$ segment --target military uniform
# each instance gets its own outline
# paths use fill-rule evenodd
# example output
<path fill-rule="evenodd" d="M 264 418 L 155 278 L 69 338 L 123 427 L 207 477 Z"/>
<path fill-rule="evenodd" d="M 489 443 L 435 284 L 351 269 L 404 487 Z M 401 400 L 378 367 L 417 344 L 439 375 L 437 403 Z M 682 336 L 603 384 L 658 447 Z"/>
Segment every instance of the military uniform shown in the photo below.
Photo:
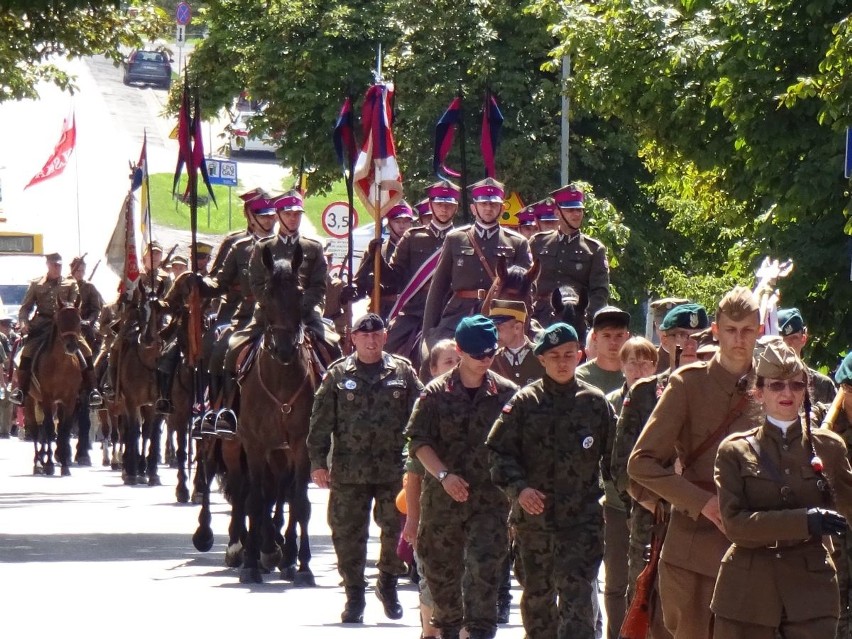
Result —
<path fill-rule="evenodd" d="M 79 296 L 79 289 L 77 281 L 73 277 L 59 278 L 51 280 L 44 276 L 31 281 L 19 310 L 19 325 L 28 327 L 28 332 L 21 355 L 22 359 L 31 359 L 39 345 L 48 337 L 51 331 L 56 311 L 64 305 L 72 305 L 77 303 Z M 85 357 L 91 357 L 92 353 L 82 336 L 79 341 L 79 347 Z"/>
<path fill-rule="evenodd" d="M 848 517 L 852 517 L 852 473 L 842 439 L 826 429 L 812 430 L 810 443 L 800 423 L 793 423 L 784 435 L 777 426 L 764 422 L 760 427 L 731 435 L 719 447 L 715 470 L 722 516 L 731 545 L 722 560 L 711 607 L 716 616 L 714 639 L 774 639 L 779 628 L 785 637 L 829 638 L 834 636 L 839 610 L 839 600 L 835 570 L 820 536 L 810 533 L 807 510 L 816 507 L 837 508 Z M 811 444 L 823 463 L 831 490 L 813 469 Z"/>
<path fill-rule="evenodd" d="M 461 319 L 477 312 L 482 301 L 493 282 L 497 257 L 501 255 L 507 258 L 507 268 L 515 265 L 527 268 L 531 266 L 529 244 L 525 238 L 516 232 L 496 226 L 487 229 L 477 224 L 453 230 L 447 234 L 440 259 L 428 291 L 423 322 L 423 335 L 429 349 L 442 339 L 451 338 L 456 327 Z M 474 246 L 474 240 L 484 258 L 491 272 L 484 267 Z"/>
<path fill-rule="evenodd" d="M 836 394 L 837 389 L 833 381 L 827 376 L 809 367 L 807 371 L 808 381 L 808 391 L 812 402 L 826 404 L 831 404 Z"/>
<path fill-rule="evenodd" d="M 749 399 L 739 377 L 723 368 L 718 354 L 709 362 L 700 362 L 682 367 L 670 376 L 669 383 L 639 437 L 628 462 L 629 477 L 672 504 L 672 513 L 660 561 L 660 593 L 666 625 L 677 639 L 700 639 L 709 636 L 712 621 L 709 604 L 720 562 L 729 544 L 725 535 L 700 512 L 714 494 L 713 463 L 718 444 L 714 442 L 695 460 L 689 458 L 734 412 L 736 416 L 726 429 L 728 433 L 745 432 L 761 419 L 757 404 Z M 677 457 L 683 466 L 682 474 L 676 472 L 673 463 Z"/>
<path fill-rule="evenodd" d="M 396 576 L 406 573 L 406 568 L 395 552 L 401 528 L 400 517 L 395 505 L 395 499 L 402 486 L 404 437 L 403 430 L 422 386 L 408 360 L 383 352 L 381 361 L 375 365 L 364 365 L 355 354 L 339 360 L 330 366 L 315 396 L 307 442 L 312 470 L 330 468 L 330 489 L 328 518 L 340 573 L 345 587 L 363 590 L 371 502 L 375 501 L 374 517 L 381 530 L 381 549 L 377 566 L 381 572 Z"/>
<path fill-rule="evenodd" d="M 499 348 L 492 363 L 491 370 L 512 381 L 520 387 L 524 386 L 540 379 L 544 373 L 544 369 L 541 363 L 532 351 L 533 344 L 527 337 L 525 345 L 518 349 Z"/>
<path fill-rule="evenodd" d="M 353 278 L 359 290 L 368 297 L 372 296 L 374 261 L 373 253 L 365 252 Z M 398 297 L 398 289 L 395 283 L 387 280 L 384 276 L 380 280 L 380 308 L 376 311 L 386 322 L 390 312 Z M 386 264 L 391 260 L 397 247 L 397 243 L 389 239 L 381 248 L 381 260 Z"/>
<path fill-rule="evenodd" d="M 852 635 L 852 624 L 849 619 L 852 615 L 852 536 L 847 534 L 831 538 L 835 547 L 832 556 L 837 571 L 838 587 L 840 595 L 840 613 L 836 635 L 837 639 L 849 639 Z M 840 411 L 831 428 L 843 439 L 848 451 L 852 448 L 852 424 L 845 412 Z"/>
<path fill-rule="evenodd" d="M 247 230 L 243 229 L 231 233 L 224 238 L 209 269 L 210 274 L 217 276 L 222 269 L 231 250 L 237 243 L 254 237 Z M 229 288 L 223 292 L 222 299 L 217 310 L 216 325 L 222 325 L 230 322 L 236 309 L 241 305 L 245 289 L 237 288 Z"/>
<path fill-rule="evenodd" d="M 97 340 L 96 331 L 97 322 L 105 302 L 97 289 L 91 282 L 84 280 L 77 280 L 81 300 L 80 311 L 81 319 L 83 323 L 83 331 L 88 343 L 94 352 L 96 349 Z"/>
<path fill-rule="evenodd" d="M 501 409 L 518 388 L 515 384 L 489 371 L 472 397 L 463 384 L 456 368 L 429 383 L 418 400 L 406 430 L 412 457 L 423 446 L 430 446 L 446 465 L 448 471 L 461 477 L 469 484 L 469 498 L 463 502 L 454 501 L 435 477 L 429 474 L 424 477 L 421 498 L 421 513 L 417 547 L 423 570 L 434 600 L 434 626 L 456 632 L 464 624 L 473 635 L 493 637 L 496 630 L 497 592 L 508 541 L 506 522 L 508 513 L 507 499 L 491 481 L 485 438 Z"/>
<path fill-rule="evenodd" d="M 523 388 L 508 403 L 488 436 L 487 445 L 492 452 L 492 478 L 513 502 L 510 519 L 513 526 L 524 577 L 521 610 L 527 637 L 531 639 L 594 639 L 597 619 L 593 598 L 597 596 L 592 587 L 603 556 L 603 522 L 601 508 L 601 473 L 609 474 L 609 433 L 614 417 L 611 407 L 599 390 L 576 380 L 561 384 L 546 376 Z M 518 504 L 518 495 L 528 486 L 544 493 L 545 509 L 541 515 L 529 514 Z"/>

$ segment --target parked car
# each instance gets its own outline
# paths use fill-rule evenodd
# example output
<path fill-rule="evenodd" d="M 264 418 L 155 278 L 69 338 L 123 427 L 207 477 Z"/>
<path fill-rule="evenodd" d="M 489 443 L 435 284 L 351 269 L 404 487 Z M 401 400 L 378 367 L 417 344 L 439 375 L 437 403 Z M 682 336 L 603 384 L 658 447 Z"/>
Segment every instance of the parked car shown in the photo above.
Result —
<path fill-rule="evenodd" d="M 171 61 L 167 53 L 160 51 L 137 50 L 130 54 L 126 60 L 123 80 L 124 84 L 129 85 L 133 83 L 150 84 L 169 90 L 172 79 L 172 70 Z"/>
<path fill-rule="evenodd" d="M 245 151 L 252 152 L 258 152 L 275 153 L 278 147 L 272 138 L 265 137 L 258 137 L 251 133 L 251 120 L 258 114 L 255 112 L 242 111 L 237 113 L 229 128 L 230 136 L 230 150 L 232 154 Z"/>

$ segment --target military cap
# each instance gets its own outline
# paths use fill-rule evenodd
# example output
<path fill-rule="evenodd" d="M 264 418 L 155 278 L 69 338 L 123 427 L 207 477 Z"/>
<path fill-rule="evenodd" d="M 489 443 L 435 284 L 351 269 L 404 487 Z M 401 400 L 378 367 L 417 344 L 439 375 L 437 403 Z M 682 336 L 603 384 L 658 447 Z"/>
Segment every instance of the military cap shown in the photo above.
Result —
<path fill-rule="evenodd" d="M 246 203 L 248 203 L 260 198 L 263 198 L 267 197 L 267 194 L 262 188 L 256 187 L 239 193 L 238 197 Z"/>
<path fill-rule="evenodd" d="M 275 197 L 272 202 L 273 207 L 278 211 L 300 211 L 304 212 L 303 196 L 297 189 L 292 189 L 282 195 Z"/>
<path fill-rule="evenodd" d="M 245 211 L 250 212 L 257 216 L 276 215 L 276 210 L 273 201 L 266 197 L 259 197 L 245 204 Z"/>
<path fill-rule="evenodd" d="M 180 264 L 188 266 L 189 260 L 186 256 L 182 255 L 176 255 L 172 257 L 171 262 L 174 264 Z"/>
<path fill-rule="evenodd" d="M 521 301 L 496 299 L 492 301 L 488 314 L 489 318 L 496 324 L 501 324 L 511 319 L 515 319 L 521 322 L 525 322 L 527 317 L 527 308 L 525 303 Z"/>
<path fill-rule="evenodd" d="M 672 297 L 668 297 L 652 301 L 649 306 L 653 314 L 655 326 L 659 327 L 668 312 L 678 305 L 690 303 L 690 300 L 684 298 Z"/>
<path fill-rule="evenodd" d="M 554 200 L 547 198 L 532 205 L 533 207 L 535 217 L 540 221 L 558 221 L 559 217 L 557 213 L 557 208 Z"/>
<path fill-rule="evenodd" d="M 79 256 L 73 258 L 70 264 L 70 270 L 73 272 L 77 268 L 82 265 L 86 265 L 85 259 L 85 255 Z"/>
<path fill-rule="evenodd" d="M 781 335 L 786 336 L 796 333 L 803 332 L 805 327 L 804 320 L 798 308 L 790 308 L 788 309 L 779 309 L 777 315 L 778 328 Z"/>
<path fill-rule="evenodd" d="M 414 219 L 414 214 L 410 205 L 404 200 L 401 201 L 392 207 L 385 217 L 389 220 L 394 219 L 405 218 Z"/>
<path fill-rule="evenodd" d="M 852 384 L 852 353 L 850 353 L 845 356 L 835 374 L 835 381 L 839 384 Z"/>
<path fill-rule="evenodd" d="M 800 376 L 805 372 L 806 368 L 793 349 L 785 344 L 783 340 L 777 336 L 767 336 L 768 339 L 763 340 L 761 353 L 756 357 L 755 373 L 759 377 L 782 380 Z"/>
<path fill-rule="evenodd" d="M 608 305 L 597 311 L 594 315 L 592 323 L 593 328 L 597 328 L 603 325 L 614 325 L 628 327 L 631 317 L 629 313 L 614 306 Z"/>
<path fill-rule="evenodd" d="M 471 195 L 474 202 L 498 202 L 503 203 L 505 194 L 504 186 L 501 182 L 489 177 L 475 183 L 470 186 Z"/>
<path fill-rule="evenodd" d="M 578 336 L 575 329 L 568 324 L 560 322 L 552 325 L 538 334 L 533 351 L 535 355 L 541 355 L 552 349 L 567 343 L 578 342 Z"/>
<path fill-rule="evenodd" d="M 497 330 L 493 321 L 481 315 L 464 317 L 459 323 L 455 331 L 455 340 L 458 347 L 462 352 L 475 357 L 488 356 L 493 355 L 497 348 Z"/>
<path fill-rule="evenodd" d="M 520 226 L 532 226 L 536 225 L 536 219 L 535 210 L 533 206 L 527 206 L 521 211 L 517 214 L 518 222 Z"/>
<path fill-rule="evenodd" d="M 150 245 L 151 252 L 158 251 L 163 254 L 163 247 L 157 240 L 152 240 L 149 245 L 145 245 L 145 251 L 147 252 Z"/>
<path fill-rule="evenodd" d="M 676 306 L 667 313 L 664 318 L 659 327 L 660 331 L 666 331 L 677 328 L 694 329 L 707 329 L 710 325 L 709 319 L 704 307 L 699 304 L 690 303 Z"/>
<path fill-rule="evenodd" d="M 578 186 L 570 184 L 556 190 L 551 193 L 551 197 L 559 208 L 584 208 L 584 191 Z"/>
<path fill-rule="evenodd" d="M 697 354 L 713 353 L 718 350 L 718 344 L 713 335 L 711 328 L 707 328 L 692 335 L 692 338 L 698 343 Z"/>
<path fill-rule="evenodd" d="M 196 250 L 198 258 L 205 257 L 209 257 L 214 249 L 213 245 L 205 242 L 196 242 Z"/>
<path fill-rule="evenodd" d="M 429 197 L 420 201 L 413 207 L 419 217 L 427 216 L 432 214 Z"/>
<path fill-rule="evenodd" d="M 385 326 L 384 322 L 381 317 L 374 313 L 368 313 L 361 316 L 353 322 L 352 332 L 362 332 L 369 333 L 383 330 Z"/>
<path fill-rule="evenodd" d="M 461 188 L 448 180 L 441 180 L 427 187 L 426 191 L 428 200 L 437 202 L 452 203 L 459 204 L 461 193 Z"/>
<path fill-rule="evenodd" d="M 58 264 L 62 264 L 63 261 L 61 255 L 58 253 L 51 253 L 45 255 L 46 261 L 51 263 Z"/>
<path fill-rule="evenodd" d="M 0 323 L 9 324 L 13 324 L 17 322 L 17 318 L 15 316 L 11 315 L 6 315 L 1 317 L 0 318 Z"/>
<path fill-rule="evenodd" d="M 717 310 L 717 321 L 719 315 L 723 314 L 735 321 L 740 321 L 747 318 L 751 314 L 755 313 L 759 311 L 759 303 L 756 297 L 750 289 L 742 286 L 738 286 L 726 293 L 720 301 Z"/>

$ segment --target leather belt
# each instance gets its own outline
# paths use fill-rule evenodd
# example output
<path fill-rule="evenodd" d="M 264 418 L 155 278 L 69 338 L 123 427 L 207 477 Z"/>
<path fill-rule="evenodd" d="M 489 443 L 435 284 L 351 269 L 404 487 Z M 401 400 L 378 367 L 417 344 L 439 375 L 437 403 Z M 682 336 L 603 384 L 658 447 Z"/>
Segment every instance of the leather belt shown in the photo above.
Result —
<path fill-rule="evenodd" d="M 821 537 L 815 536 L 811 536 L 806 539 L 800 540 L 776 540 L 773 544 L 765 546 L 765 548 L 771 550 L 786 549 L 817 543 L 822 543 Z"/>
<path fill-rule="evenodd" d="M 488 292 L 484 289 L 461 289 L 453 292 L 453 296 L 460 299 L 484 300 Z"/>

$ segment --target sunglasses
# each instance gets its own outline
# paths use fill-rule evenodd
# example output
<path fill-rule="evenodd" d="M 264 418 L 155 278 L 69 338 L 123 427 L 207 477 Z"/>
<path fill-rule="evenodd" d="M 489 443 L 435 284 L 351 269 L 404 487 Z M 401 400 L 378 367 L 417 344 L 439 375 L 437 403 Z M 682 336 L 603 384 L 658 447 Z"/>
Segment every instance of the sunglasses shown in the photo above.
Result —
<path fill-rule="evenodd" d="M 775 393 L 779 393 L 788 388 L 793 392 L 802 392 L 806 390 L 807 386 L 806 382 L 802 381 L 791 381 L 787 382 L 783 381 L 773 381 L 766 385 L 769 390 Z"/>
<path fill-rule="evenodd" d="M 495 349 L 481 354 L 475 355 L 470 355 L 470 357 L 478 361 L 483 361 L 487 359 L 493 358 L 496 353 Z"/>

